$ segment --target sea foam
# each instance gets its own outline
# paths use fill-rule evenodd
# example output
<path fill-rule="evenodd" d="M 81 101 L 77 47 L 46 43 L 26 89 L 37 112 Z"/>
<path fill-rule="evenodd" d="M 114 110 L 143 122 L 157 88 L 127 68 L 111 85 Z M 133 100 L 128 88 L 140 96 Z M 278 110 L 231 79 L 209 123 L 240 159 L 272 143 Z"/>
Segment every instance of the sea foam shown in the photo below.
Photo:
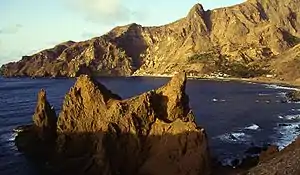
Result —
<path fill-rule="evenodd" d="M 298 90 L 296 91 L 300 90 L 299 88 L 284 86 L 283 86 L 272 84 L 262 84 L 267 88 L 271 89 L 275 89 L 290 90 Z"/>
<path fill-rule="evenodd" d="M 260 129 L 259 125 L 255 124 L 250 125 L 252 126 L 245 127 L 246 130 L 256 130 Z"/>

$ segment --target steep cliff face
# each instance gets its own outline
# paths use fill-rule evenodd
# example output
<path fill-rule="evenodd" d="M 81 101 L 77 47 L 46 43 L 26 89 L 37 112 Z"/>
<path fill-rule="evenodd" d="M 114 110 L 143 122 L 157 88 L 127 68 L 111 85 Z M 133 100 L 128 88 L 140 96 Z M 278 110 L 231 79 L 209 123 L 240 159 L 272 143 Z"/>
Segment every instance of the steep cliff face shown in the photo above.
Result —
<path fill-rule="evenodd" d="M 136 72 L 136 74 L 151 73 L 169 74 L 184 68 L 186 71 L 201 74 L 222 71 L 220 64 L 226 66 L 226 62 L 240 62 L 245 65 L 248 63 L 255 62 L 277 55 L 299 43 L 299 22 L 297 21 L 299 13 L 299 9 L 296 4 L 300 1 L 258 1 L 249 1 L 232 7 L 216 9 L 211 11 L 204 11 L 202 6 L 199 3 L 192 8 L 187 17 L 172 24 L 165 26 L 170 32 L 163 35 L 167 37 L 151 47 L 148 51 L 148 59 L 141 69 Z"/>
<path fill-rule="evenodd" d="M 279 78 L 286 81 L 294 82 L 298 84 L 300 84 L 300 44 L 299 44 L 294 47 L 273 58 L 271 61 L 270 68 L 273 74 L 277 76 Z"/>
<path fill-rule="evenodd" d="M 188 98 L 185 92 L 185 74 L 179 74 L 172 79 L 167 85 L 157 90 L 151 91 L 130 99 L 122 100 L 116 95 L 112 93 L 103 86 L 86 76 L 81 76 L 75 85 L 66 96 L 62 111 L 59 116 L 58 121 L 58 140 L 59 152 L 63 155 L 68 157 L 66 162 L 70 163 L 68 158 L 80 158 L 79 162 L 72 162 L 70 166 L 75 168 L 71 171 L 93 174 L 101 169 L 107 171 L 102 174 L 197 174 L 209 174 L 210 164 L 208 146 L 206 135 L 204 129 L 197 127 L 192 113 L 188 104 Z M 82 163 L 81 167 L 75 166 Z"/>
<path fill-rule="evenodd" d="M 159 89 L 150 91 L 135 97 L 124 100 L 93 79 L 87 76 L 80 76 L 65 98 L 62 109 L 56 122 L 55 114 L 46 99 L 45 90 L 39 93 L 37 106 L 33 119 L 34 125 L 28 129 L 20 131 L 16 141 L 19 149 L 34 155 L 46 157 L 47 166 L 54 167 L 55 172 L 59 174 L 92 174 L 115 175 L 120 174 L 129 175 L 133 174 L 170 175 L 209 175 L 211 171 L 211 163 L 206 134 L 204 129 L 196 125 L 194 116 L 189 106 L 188 97 L 185 93 L 186 77 L 185 73 L 179 73 L 169 83 Z M 56 135 L 55 139 L 47 137 L 50 133 Z"/>
<path fill-rule="evenodd" d="M 3 68 L 3 74 L 6 76 L 26 75 L 31 76 L 78 76 L 79 74 L 86 73 L 98 75 L 123 75 L 168 74 L 172 74 L 176 71 L 185 70 L 192 75 L 201 75 L 221 72 L 238 76 L 238 73 L 232 73 L 231 69 L 236 69 L 236 63 L 241 64 L 243 69 L 251 71 L 258 64 L 258 69 L 253 76 L 259 76 L 267 73 L 267 71 L 259 71 L 269 65 L 261 62 L 261 60 L 268 62 L 268 58 L 280 55 L 285 51 L 292 48 L 300 42 L 300 34 L 299 11 L 300 2 L 296 0 L 278 1 L 280 0 L 249 0 L 244 3 L 229 7 L 210 10 L 204 10 L 201 4 L 196 4 L 190 11 L 187 16 L 173 23 L 157 27 L 145 27 L 135 24 L 115 28 L 103 36 L 82 42 L 76 43 L 71 43 L 63 49 L 56 52 L 59 54 L 49 54 L 47 50 L 15 63 L 6 64 Z"/>

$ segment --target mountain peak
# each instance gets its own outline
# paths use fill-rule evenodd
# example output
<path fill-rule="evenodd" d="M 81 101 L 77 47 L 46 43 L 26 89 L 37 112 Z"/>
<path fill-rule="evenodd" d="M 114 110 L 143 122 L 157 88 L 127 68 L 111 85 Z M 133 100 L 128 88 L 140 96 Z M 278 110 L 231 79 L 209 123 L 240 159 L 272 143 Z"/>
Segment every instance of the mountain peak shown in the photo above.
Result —
<path fill-rule="evenodd" d="M 203 4 L 198 3 L 194 5 L 189 12 L 188 16 L 192 16 L 196 14 L 197 15 L 202 15 L 205 11 L 202 5 Z"/>

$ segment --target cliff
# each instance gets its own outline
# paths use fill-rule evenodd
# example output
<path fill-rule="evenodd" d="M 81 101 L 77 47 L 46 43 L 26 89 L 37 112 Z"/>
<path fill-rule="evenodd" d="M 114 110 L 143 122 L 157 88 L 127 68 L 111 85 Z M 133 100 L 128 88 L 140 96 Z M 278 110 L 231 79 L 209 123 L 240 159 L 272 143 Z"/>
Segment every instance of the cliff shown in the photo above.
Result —
<path fill-rule="evenodd" d="M 155 27 L 145 27 L 135 24 L 115 28 L 105 35 L 81 42 L 67 42 L 30 56 L 25 56 L 18 62 L 6 64 L 2 68 L 2 74 L 7 77 L 16 76 L 33 76 L 37 77 L 60 76 L 74 77 L 83 74 L 89 74 L 102 76 L 156 75 L 161 74 L 172 75 L 176 71 L 185 70 L 188 75 L 205 76 L 221 73 L 236 77 L 258 77 L 270 74 L 276 78 L 277 71 L 284 74 L 278 78 L 288 77 L 297 67 L 293 66 L 286 71 L 282 71 L 282 65 L 275 62 L 286 59 L 283 54 L 289 51 L 293 52 L 298 47 L 300 35 L 299 11 L 300 2 L 296 0 L 249 0 L 243 3 L 229 7 L 205 11 L 201 4 L 196 4 L 189 12 L 186 17 L 167 25 Z M 297 73 L 291 80 L 295 80 L 300 77 Z"/>
<path fill-rule="evenodd" d="M 44 90 L 40 92 L 38 100 L 37 109 L 34 115 L 34 127 L 42 128 L 37 130 L 27 131 L 24 133 L 33 132 L 34 139 L 27 139 L 27 146 L 26 146 L 23 132 L 20 132 L 18 138 L 16 139 L 19 146 L 24 147 L 35 149 L 37 146 L 40 150 L 45 140 L 39 139 L 38 135 L 44 135 L 43 128 L 51 128 L 56 127 L 56 139 L 51 143 L 55 143 L 55 151 L 43 151 L 43 153 L 48 153 L 46 157 L 50 157 L 47 161 L 60 174 L 151 174 L 206 175 L 210 174 L 210 159 L 206 134 L 203 128 L 196 125 L 193 113 L 189 107 L 189 102 L 188 97 L 185 93 L 186 77 L 184 73 L 176 75 L 168 84 L 158 89 L 150 91 L 135 97 L 123 100 L 117 95 L 113 93 L 95 80 L 87 76 L 80 76 L 65 98 L 62 109 L 58 118 L 57 123 L 48 122 L 52 115 L 52 111 L 49 110 Z"/>

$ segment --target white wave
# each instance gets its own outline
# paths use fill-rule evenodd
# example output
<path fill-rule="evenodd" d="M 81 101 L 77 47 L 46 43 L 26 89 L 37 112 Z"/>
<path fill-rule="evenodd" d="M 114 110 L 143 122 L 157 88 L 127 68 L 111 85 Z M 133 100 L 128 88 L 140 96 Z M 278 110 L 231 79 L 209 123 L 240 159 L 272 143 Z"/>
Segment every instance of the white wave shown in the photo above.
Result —
<path fill-rule="evenodd" d="M 258 96 L 270 96 L 272 94 L 259 93 Z"/>
<path fill-rule="evenodd" d="M 241 158 L 239 157 L 229 157 L 231 158 L 226 158 L 222 159 L 221 164 L 224 166 L 229 166 L 234 167 L 241 164 Z M 233 165 L 233 161 L 237 161 L 235 165 Z"/>
<path fill-rule="evenodd" d="M 226 102 L 226 100 L 224 99 L 219 99 L 215 98 L 211 100 L 214 102 Z"/>
<path fill-rule="evenodd" d="M 251 136 L 246 134 L 242 132 L 235 132 L 231 133 L 226 133 L 222 135 L 216 137 L 219 139 L 225 142 L 241 142 L 248 141 L 251 137 Z"/>
<path fill-rule="evenodd" d="M 288 93 L 285 92 L 281 92 L 276 94 L 278 95 L 275 97 L 282 98 L 286 98 L 286 94 Z"/>
<path fill-rule="evenodd" d="M 300 109 L 293 109 L 290 111 L 299 112 L 300 112 Z"/>
<path fill-rule="evenodd" d="M 260 129 L 259 125 L 253 124 L 250 126 L 244 128 L 247 130 L 256 130 Z"/>
<path fill-rule="evenodd" d="M 0 135 L 1 142 L 3 142 L 3 146 L 10 149 L 10 150 L 17 151 L 17 148 L 14 142 L 17 135 L 16 133 L 10 132 L 12 133 L 8 133 Z"/>
<path fill-rule="evenodd" d="M 1 139 L 7 142 L 11 142 L 15 141 L 15 137 L 18 135 L 16 133 L 12 132 L 13 133 L 9 133 L 1 135 Z"/>
<path fill-rule="evenodd" d="M 271 89 L 275 89 L 290 90 L 300 90 L 299 88 L 284 86 L 283 86 L 272 84 L 264 84 L 265 87 Z"/>
<path fill-rule="evenodd" d="M 300 120 L 300 114 L 295 114 L 297 115 L 287 115 L 283 117 L 283 119 L 290 120 Z"/>
<path fill-rule="evenodd" d="M 211 100 L 214 102 L 218 102 L 218 99 L 215 98 Z"/>
<path fill-rule="evenodd" d="M 11 142 L 15 141 L 15 139 L 17 135 L 18 134 L 13 132 L 8 139 L 8 141 L 12 141 Z"/>
<path fill-rule="evenodd" d="M 281 150 L 291 143 L 297 138 L 300 133 L 300 122 L 295 122 L 297 123 L 289 123 L 285 125 L 281 125 L 275 128 L 277 130 L 277 134 L 274 138 L 274 140 L 276 140 L 274 144 L 278 145 Z M 279 134 L 279 138 L 278 136 Z"/>

